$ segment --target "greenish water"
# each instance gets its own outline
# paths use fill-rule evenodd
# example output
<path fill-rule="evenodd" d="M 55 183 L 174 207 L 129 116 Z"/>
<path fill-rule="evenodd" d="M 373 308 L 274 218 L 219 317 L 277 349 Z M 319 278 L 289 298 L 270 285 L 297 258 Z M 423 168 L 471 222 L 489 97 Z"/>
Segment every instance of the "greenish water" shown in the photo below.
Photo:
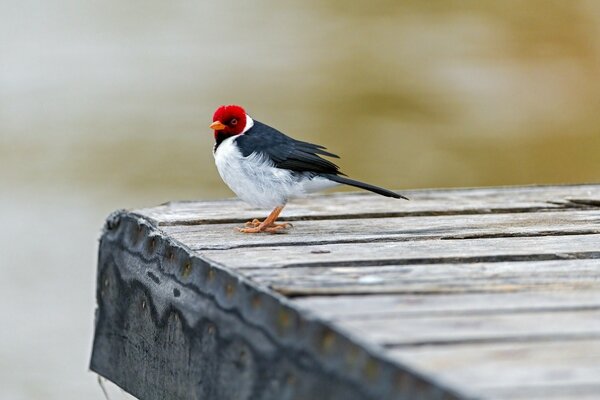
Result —
<path fill-rule="evenodd" d="M 103 399 L 92 376 L 86 373 L 93 325 L 93 293 L 96 241 L 103 219 L 112 209 L 149 205 L 175 199 L 198 199 L 231 196 L 215 171 L 212 156 L 212 135 L 208 127 L 215 106 L 225 103 L 243 104 L 254 117 L 301 139 L 321 143 L 342 157 L 339 164 L 348 175 L 394 189 L 406 188 L 589 182 L 600 180 L 600 79 L 600 3 L 589 1 L 424 2 L 412 1 L 328 2 L 306 1 L 291 5 L 273 1 L 201 3 L 187 2 L 3 2 L 0 26 L 0 215 L 3 227 L 0 238 L 0 309 L 8 327 L 0 331 L 0 386 L 6 399 Z"/>

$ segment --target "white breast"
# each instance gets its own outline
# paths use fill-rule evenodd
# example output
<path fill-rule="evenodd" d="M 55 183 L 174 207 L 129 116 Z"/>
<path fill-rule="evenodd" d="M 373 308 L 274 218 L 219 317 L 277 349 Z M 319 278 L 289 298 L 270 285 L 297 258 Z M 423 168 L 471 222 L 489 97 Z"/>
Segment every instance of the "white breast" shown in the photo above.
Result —
<path fill-rule="evenodd" d="M 225 139 L 220 145 L 214 154 L 216 166 L 223 180 L 236 195 L 244 201 L 254 206 L 264 208 L 271 208 L 284 205 L 290 197 L 298 197 L 315 190 L 321 190 L 335 185 L 335 183 L 324 178 L 317 177 L 311 178 L 307 175 L 294 174 L 290 171 L 274 167 L 272 162 L 265 157 L 254 152 L 245 158 L 235 144 L 236 136 Z"/>
<path fill-rule="evenodd" d="M 254 153 L 245 158 L 235 144 L 236 136 L 225 139 L 214 153 L 216 166 L 223 180 L 236 195 L 246 202 L 254 206 L 264 208 L 272 208 L 285 204 L 293 186 L 293 180 L 291 174 L 287 171 L 273 167 L 270 161 Z"/>

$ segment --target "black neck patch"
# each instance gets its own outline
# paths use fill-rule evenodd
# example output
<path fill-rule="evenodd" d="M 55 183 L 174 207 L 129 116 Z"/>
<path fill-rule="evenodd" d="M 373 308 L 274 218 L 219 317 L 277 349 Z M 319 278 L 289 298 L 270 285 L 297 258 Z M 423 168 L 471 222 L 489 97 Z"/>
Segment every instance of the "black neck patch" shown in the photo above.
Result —
<path fill-rule="evenodd" d="M 215 144 L 213 150 L 213 152 L 216 152 L 217 149 L 222 142 L 226 139 L 234 135 L 227 134 L 223 132 L 219 131 L 218 131 L 215 136 Z"/>

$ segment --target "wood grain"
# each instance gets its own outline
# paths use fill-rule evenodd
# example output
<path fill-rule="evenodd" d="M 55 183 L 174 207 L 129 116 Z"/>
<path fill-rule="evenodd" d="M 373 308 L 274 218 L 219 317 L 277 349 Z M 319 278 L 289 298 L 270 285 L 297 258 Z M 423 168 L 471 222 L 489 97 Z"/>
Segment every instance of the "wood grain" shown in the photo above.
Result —
<path fill-rule="evenodd" d="M 580 341 L 560 341 L 535 343 L 461 344 L 453 346 L 430 346 L 396 349 L 391 349 L 389 354 L 396 359 L 432 373 L 435 377 L 459 387 L 468 387 L 473 394 L 485 398 L 502 398 L 506 399 L 521 398 L 579 398 L 585 396 L 598 395 L 600 387 L 600 340 L 582 340 Z"/>
<path fill-rule="evenodd" d="M 341 294 L 422 293 L 507 292 L 537 290 L 570 290 L 599 289 L 600 283 L 598 265 L 600 261 L 596 259 L 519 262 L 499 262 L 436 264 L 373 266 L 323 267 L 311 266 L 307 273 L 307 267 L 273 268 L 259 268 L 247 271 L 247 276 L 284 294 L 291 296 L 308 296 L 320 294 L 337 295 Z"/>
<path fill-rule="evenodd" d="M 367 320 L 371 318 L 385 316 L 392 318 L 405 316 L 416 317 L 426 317 L 444 315 L 479 315 L 529 313 L 537 311 L 596 309 L 600 308 L 600 291 L 596 290 L 538 290 L 540 291 L 464 293 L 441 294 L 433 295 L 429 293 L 417 294 L 373 294 L 366 296 L 357 295 L 315 296 L 294 297 L 293 301 L 301 307 L 326 319 L 334 320 L 339 319 L 356 319 Z"/>
<path fill-rule="evenodd" d="M 596 207 L 595 202 L 600 200 L 600 185 L 566 185 L 558 186 L 460 189 L 450 190 L 428 190 L 402 191 L 412 200 L 408 201 L 392 199 L 365 192 L 309 196 L 291 201 L 282 214 L 283 219 L 293 220 L 346 218 L 352 216 L 357 218 L 373 216 L 386 217 L 416 215 L 435 215 L 533 211 L 559 209 Z M 190 225 L 212 223 L 240 222 L 254 218 L 263 218 L 269 210 L 255 210 L 237 199 L 200 202 L 173 202 L 157 207 L 135 210 L 136 214 L 143 215 L 158 225 Z"/>
<path fill-rule="evenodd" d="M 430 345 L 449 345 L 465 343 L 512 342 L 562 340 L 600 339 L 600 309 L 588 310 L 568 310 L 562 311 L 535 311 L 528 313 L 476 315 L 456 315 L 421 317 L 412 317 L 384 316 L 365 319 L 337 319 L 337 325 L 380 345 L 392 347 L 404 347 Z"/>
<path fill-rule="evenodd" d="M 283 295 L 303 315 L 327 322 L 348 337 L 354 337 L 401 363 L 472 397 L 491 399 L 592 399 L 600 392 L 600 275 L 600 185 L 549 186 L 401 191 L 412 200 L 399 201 L 365 193 L 321 195 L 290 201 L 281 218 L 294 223 L 294 228 L 284 235 L 242 235 L 234 230 L 248 219 L 263 218 L 270 210 L 255 210 L 236 200 L 201 202 L 176 202 L 132 212 L 155 224 L 163 234 L 185 246 L 207 262 L 248 279 L 259 287 Z"/>
<path fill-rule="evenodd" d="M 363 245 L 349 244 L 339 244 L 296 246 L 274 246 L 239 248 L 232 251 L 206 250 L 198 252 L 210 259 L 238 270 L 266 268 L 363 266 L 404 265 L 445 263 L 460 263 L 464 262 L 545 260 L 577 258 L 600 258 L 600 234 L 571 236 L 572 240 L 567 240 L 561 236 L 551 236 L 454 240 L 432 240 L 364 243 Z M 193 242 L 188 245 L 193 248 Z"/>
<path fill-rule="evenodd" d="M 520 237 L 600 233 L 600 209 L 591 209 L 586 211 L 576 210 L 569 210 L 545 212 L 534 212 L 511 214 L 509 218 L 504 214 L 485 214 L 379 218 L 298 221 L 287 234 L 267 235 L 241 235 L 234 229 L 242 224 L 204 225 L 193 225 L 165 226 L 161 229 L 174 238 L 197 250 L 221 249 L 225 250 L 243 247 L 268 246 L 296 246 L 300 244 L 358 243 L 378 241 L 387 241 L 499 237 Z"/>

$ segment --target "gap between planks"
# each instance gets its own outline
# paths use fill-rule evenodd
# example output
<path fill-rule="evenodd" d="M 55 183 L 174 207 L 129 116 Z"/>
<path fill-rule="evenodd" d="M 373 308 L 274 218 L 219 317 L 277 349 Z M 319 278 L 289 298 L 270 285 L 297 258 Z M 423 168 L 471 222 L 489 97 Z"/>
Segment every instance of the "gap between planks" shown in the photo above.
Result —
<path fill-rule="evenodd" d="M 203 256 L 236 270 L 263 268 L 327 267 L 378 266 L 390 265 L 468 263 L 482 262 L 587 259 L 600 259 L 600 235 L 579 235 L 576 240 L 566 240 L 560 236 L 553 236 L 526 238 L 500 238 L 453 241 L 417 241 L 377 243 L 366 246 L 358 246 L 350 244 L 334 244 L 315 248 L 298 246 L 282 248 L 277 246 L 242 249 L 230 252 L 217 250 L 199 251 Z M 187 243 L 194 250 L 193 244 Z"/>
<path fill-rule="evenodd" d="M 536 291 L 534 292 L 467 294 L 459 294 L 432 296 L 425 294 L 408 295 L 404 294 L 377 294 L 358 298 L 352 295 L 328 296 L 315 296 L 293 299 L 294 303 L 305 309 L 315 312 L 327 320 L 344 319 L 364 319 L 390 316 L 394 318 L 411 317 L 421 317 L 451 315 L 487 315 L 493 313 L 519 313 L 521 309 L 527 311 L 538 309 L 551 311 L 559 308 L 594 309 L 600 306 L 600 291 Z"/>
<path fill-rule="evenodd" d="M 598 208 L 600 204 L 600 185 L 563 185 L 561 186 L 542 186 L 428 190 L 406 191 L 413 201 L 407 202 L 400 202 L 366 193 L 356 192 L 310 196 L 294 200 L 286 209 L 283 218 L 289 221 L 350 218 L 388 217 L 393 216 L 454 215 L 478 213 L 509 213 Z M 237 223 L 262 215 L 263 211 L 250 208 L 240 201 L 232 198 L 220 201 L 173 202 L 157 207 L 135 210 L 134 213 L 146 217 L 158 226 Z"/>
<path fill-rule="evenodd" d="M 302 268 L 321 267 L 325 268 L 338 267 L 369 267 L 392 266 L 421 265 L 448 264 L 469 264 L 499 262 L 520 262 L 543 261 L 572 260 L 600 259 L 600 251 L 588 251 L 586 252 L 572 252 L 550 253 L 528 254 L 502 254 L 486 256 L 482 255 L 478 256 L 436 257 L 429 258 L 423 257 L 392 259 L 377 259 L 371 260 L 367 259 L 354 261 L 350 260 L 334 261 L 320 261 L 301 263 L 291 263 L 279 266 L 280 269 L 293 268 Z M 245 267 L 244 270 L 260 269 L 265 267 Z"/>
<path fill-rule="evenodd" d="M 422 347 L 436 347 L 464 345 L 471 345 L 475 346 L 479 345 L 496 344 L 545 343 L 552 343 L 596 340 L 600 340 L 600 333 L 589 333 L 557 334 L 551 333 L 549 334 L 539 334 L 515 336 L 497 336 L 477 338 L 457 339 L 443 340 L 445 339 L 436 340 L 414 341 L 407 343 L 384 343 L 379 345 L 387 349 L 396 349 Z"/>
<path fill-rule="evenodd" d="M 406 347 L 434 345 L 443 346 L 474 343 L 523 342 L 538 342 L 542 341 L 559 342 L 569 340 L 600 340 L 600 310 L 584 310 L 569 313 L 555 312 L 539 312 L 530 315 L 524 314 L 490 315 L 485 318 L 478 316 L 443 316 L 424 318 L 413 317 L 395 318 L 382 318 L 365 320 L 347 319 L 334 321 L 336 326 L 359 335 L 372 343 L 387 347 Z"/>
<path fill-rule="evenodd" d="M 438 240 L 461 240 L 478 239 L 501 238 L 525 238 L 545 236 L 574 236 L 600 234 L 600 229 L 584 229 L 568 231 L 552 230 L 532 232 L 481 233 L 471 235 L 463 234 L 444 236 L 437 235 L 405 237 L 392 236 L 359 238 L 353 239 L 334 239 L 306 240 L 294 242 L 290 241 L 260 243 L 256 242 L 245 244 L 219 246 L 199 247 L 194 248 L 195 251 L 210 250 L 228 250 L 248 248 L 267 247 L 278 246 L 282 247 L 293 246 L 315 246 L 335 244 L 362 244 L 392 242 L 415 241 Z M 272 234 L 278 237 L 285 233 Z"/>
<path fill-rule="evenodd" d="M 402 218 L 347 220 L 335 224 L 325 221 L 307 221 L 294 227 L 289 234 L 265 235 L 241 235 L 234 230 L 238 225 L 221 226 L 216 230 L 213 225 L 166 227 L 160 227 L 164 233 L 186 243 L 196 251 L 209 250 L 223 250 L 275 246 L 303 246 L 333 244 L 353 244 L 429 240 L 452 240 L 549 236 L 586 235 L 599 233 L 600 210 L 586 211 L 579 211 L 564 212 L 528 213 L 510 216 L 495 214 L 463 216 L 412 217 Z"/>
<path fill-rule="evenodd" d="M 259 268 L 245 271 L 246 276 L 287 296 L 297 298 L 316 295 L 325 296 L 345 295 L 358 296 L 378 294 L 422 294 L 493 293 L 520 292 L 530 290 L 551 290 L 555 292 L 579 291 L 600 288 L 598 260 L 565 260 L 539 261 L 523 263 L 507 262 L 495 262 L 471 264 L 438 264 L 393 266 L 347 267 L 326 268 L 314 266 L 308 275 L 305 268 Z"/>
<path fill-rule="evenodd" d="M 363 219 L 402 218 L 411 217 L 445 216 L 462 215 L 503 214 L 514 214 L 559 211 L 568 211 L 592 209 L 597 209 L 597 207 L 580 205 L 576 206 L 564 205 L 556 207 L 549 204 L 548 207 L 499 208 L 479 208 L 456 210 L 411 211 L 395 212 L 353 213 L 329 215 L 283 216 L 280 220 L 293 222 L 300 221 L 319 221 L 340 220 Z M 160 227 L 167 226 L 219 225 L 224 224 L 246 223 L 250 218 L 222 218 L 220 219 L 200 219 L 160 221 L 156 224 Z M 257 210 L 254 214 L 258 217 L 264 214 Z"/>

